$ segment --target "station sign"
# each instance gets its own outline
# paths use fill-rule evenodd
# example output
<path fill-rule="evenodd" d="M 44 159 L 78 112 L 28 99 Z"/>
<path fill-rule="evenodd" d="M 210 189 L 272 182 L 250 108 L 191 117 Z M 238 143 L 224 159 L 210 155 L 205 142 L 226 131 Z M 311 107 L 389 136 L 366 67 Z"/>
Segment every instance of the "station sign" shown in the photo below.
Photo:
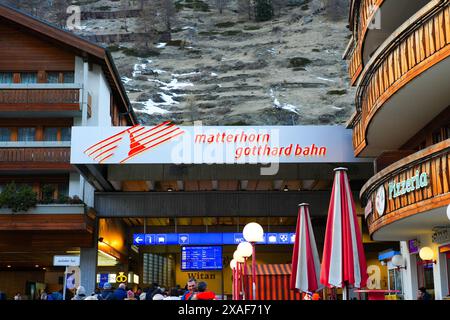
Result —
<path fill-rule="evenodd" d="M 133 244 L 137 246 L 150 245 L 178 245 L 182 246 L 189 245 L 233 245 L 245 241 L 242 233 L 170 233 L 168 234 L 133 234 Z M 295 243 L 295 233 L 285 232 L 283 233 L 265 233 L 263 237 L 263 241 L 257 243 L 257 244 L 280 245 L 287 245 Z"/>
<path fill-rule="evenodd" d="M 78 256 L 74 256 L 64 255 L 62 256 L 54 256 L 53 259 L 53 266 L 79 266 L 80 264 L 80 257 Z"/>
<path fill-rule="evenodd" d="M 371 160 L 355 158 L 352 141 L 352 130 L 341 126 L 177 126 L 168 122 L 164 122 L 155 126 L 111 127 L 72 127 L 71 158 L 71 164 L 94 164 L 98 163 L 111 164 L 240 164 L 248 163 L 253 164 L 278 163 L 338 163 L 367 162 Z"/>

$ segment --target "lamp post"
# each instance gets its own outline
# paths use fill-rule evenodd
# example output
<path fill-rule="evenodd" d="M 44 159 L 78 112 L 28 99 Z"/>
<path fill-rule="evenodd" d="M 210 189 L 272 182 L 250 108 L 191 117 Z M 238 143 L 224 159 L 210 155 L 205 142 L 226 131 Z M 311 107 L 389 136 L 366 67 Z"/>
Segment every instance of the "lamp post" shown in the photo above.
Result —
<path fill-rule="evenodd" d="M 237 288 L 237 300 L 241 300 L 241 295 L 240 295 L 242 287 L 243 287 L 243 283 L 241 275 L 242 271 L 242 266 L 245 261 L 244 257 L 242 256 L 238 250 L 235 250 L 234 254 L 233 255 L 233 261 L 234 259 L 237 263 L 237 269 L 236 267 L 237 273 L 237 283 L 238 281 Z M 243 295 L 243 300 L 245 300 L 245 292 Z"/>
<path fill-rule="evenodd" d="M 236 263 L 237 265 L 236 260 L 232 259 L 230 263 L 230 267 L 232 270 L 232 277 L 233 281 L 232 288 L 232 300 L 236 300 Z"/>
<path fill-rule="evenodd" d="M 263 241 L 263 236 L 264 232 L 262 227 L 258 223 L 252 222 L 246 225 L 243 230 L 243 235 L 244 239 L 252 245 L 252 286 L 253 300 L 256 300 L 256 265 L 255 250 L 255 246 L 256 242 L 259 242 Z"/>
<path fill-rule="evenodd" d="M 238 244 L 237 250 L 242 257 L 244 258 L 243 273 L 243 287 L 244 297 L 247 297 L 247 292 L 245 286 L 246 277 L 247 269 L 246 264 L 247 266 L 247 259 L 252 255 L 253 249 L 251 243 L 245 241 Z M 247 285 L 247 289 L 248 291 L 248 287 Z"/>

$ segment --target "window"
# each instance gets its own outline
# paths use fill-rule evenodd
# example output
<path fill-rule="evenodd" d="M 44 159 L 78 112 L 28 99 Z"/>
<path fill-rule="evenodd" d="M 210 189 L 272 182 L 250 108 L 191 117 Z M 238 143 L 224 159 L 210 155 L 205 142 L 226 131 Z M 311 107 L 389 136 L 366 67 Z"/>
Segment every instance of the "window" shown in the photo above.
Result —
<path fill-rule="evenodd" d="M 11 134 L 11 130 L 8 128 L 0 128 L 0 141 L 10 141 Z"/>
<path fill-rule="evenodd" d="M 29 84 L 36 83 L 37 83 L 37 73 L 21 73 L 21 83 Z"/>
<path fill-rule="evenodd" d="M 63 75 L 63 82 L 66 83 L 74 83 L 74 72 L 64 72 Z"/>
<path fill-rule="evenodd" d="M 48 127 L 44 128 L 44 141 L 57 141 L 58 139 L 57 134 L 58 136 L 58 128 L 57 128 Z"/>
<path fill-rule="evenodd" d="M 71 128 L 69 127 L 65 127 L 61 128 L 61 141 L 71 141 Z"/>
<path fill-rule="evenodd" d="M 35 128 L 19 128 L 18 131 L 18 141 L 35 141 Z"/>
<path fill-rule="evenodd" d="M 69 194 L 69 188 L 68 184 L 58 184 L 58 192 L 59 196 L 68 196 Z"/>
<path fill-rule="evenodd" d="M 8 83 L 8 84 L 13 82 L 13 73 L 9 72 L 0 72 L 0 83 Z"/>
<path fill-rule="evenodd" d="M 59 83 L 59 72 L 47 72 L 47 83 Z"/>

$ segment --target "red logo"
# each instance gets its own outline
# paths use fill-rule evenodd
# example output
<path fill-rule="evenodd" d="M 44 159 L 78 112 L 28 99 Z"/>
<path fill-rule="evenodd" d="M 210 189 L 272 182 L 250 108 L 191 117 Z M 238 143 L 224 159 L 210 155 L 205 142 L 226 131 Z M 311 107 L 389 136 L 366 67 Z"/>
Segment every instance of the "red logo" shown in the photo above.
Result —
<path fill-rule="evenodd" d="M 102 163 L 115 155 L 122 157 L 119 163 L 124 163 L 135 156 L 154 148 L 184 133 L 181 129 L 168 121 L 160 124 L 149 129 L 140 125 L 136 125 L 130 128 L 120 132 L 91 146 L 83 152 L 99 163 Z M 121 149 L 125 149 L 125 155 L 121 155 L 118 151 Z M 125 141 L 127 138 L 129 142 Z"/>

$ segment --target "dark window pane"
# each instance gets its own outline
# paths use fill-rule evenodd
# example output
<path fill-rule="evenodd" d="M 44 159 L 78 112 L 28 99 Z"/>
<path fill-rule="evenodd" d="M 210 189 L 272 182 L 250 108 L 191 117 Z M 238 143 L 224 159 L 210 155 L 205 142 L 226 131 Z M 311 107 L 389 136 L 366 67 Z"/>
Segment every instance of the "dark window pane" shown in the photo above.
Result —
<path fill-rule="evenodd" d="M 64 83 L 74 83 L 74 72 L 64 72 Z"/>
<path fill-rule="evenodd" d="M 59 196 L 68 196 L 69 194 L 69 188 L 67 184 L 59 184 L 58 186 L 58 190 Z"/>
<path fill-rule="evenodd" d="M 48 72 L 47 75 L 47 82 L 50 83 L 58 83 L 59 81 L 59 72 Z"/>
<path fill-rule="evenodd" d="M 7 72 L 0 72 L 0 83 L 12 83 L 13 81 L 13 73 Z"/>
<path fill-rule="evenodd" d="M 29 84 L 33 83 L 37 83 L 37 73 L 21 73 L 21 83 Z"/>
<path fill-rule="evenodd" d="M 35 128 L 19 128 L 18 131 L 18 141 L 35 141 Z"/>
<path fill-rule="evenodd" d="M 44 141 L 57 141 L 57 134 L 58 128 L 50 128 L 48 127 L 44 129 Z"/>
<path fill-rule="evenodd" d="M 61 128 L 61 140 L 64 141 L 71 141 L 71 128 L 69 127 L 63 127 L 65 128 Z"/>
<path fill-rule="evenodd" d="M 11 131 L 9 128 L 0 128 L 0 141 L 10 141 Z"/>

